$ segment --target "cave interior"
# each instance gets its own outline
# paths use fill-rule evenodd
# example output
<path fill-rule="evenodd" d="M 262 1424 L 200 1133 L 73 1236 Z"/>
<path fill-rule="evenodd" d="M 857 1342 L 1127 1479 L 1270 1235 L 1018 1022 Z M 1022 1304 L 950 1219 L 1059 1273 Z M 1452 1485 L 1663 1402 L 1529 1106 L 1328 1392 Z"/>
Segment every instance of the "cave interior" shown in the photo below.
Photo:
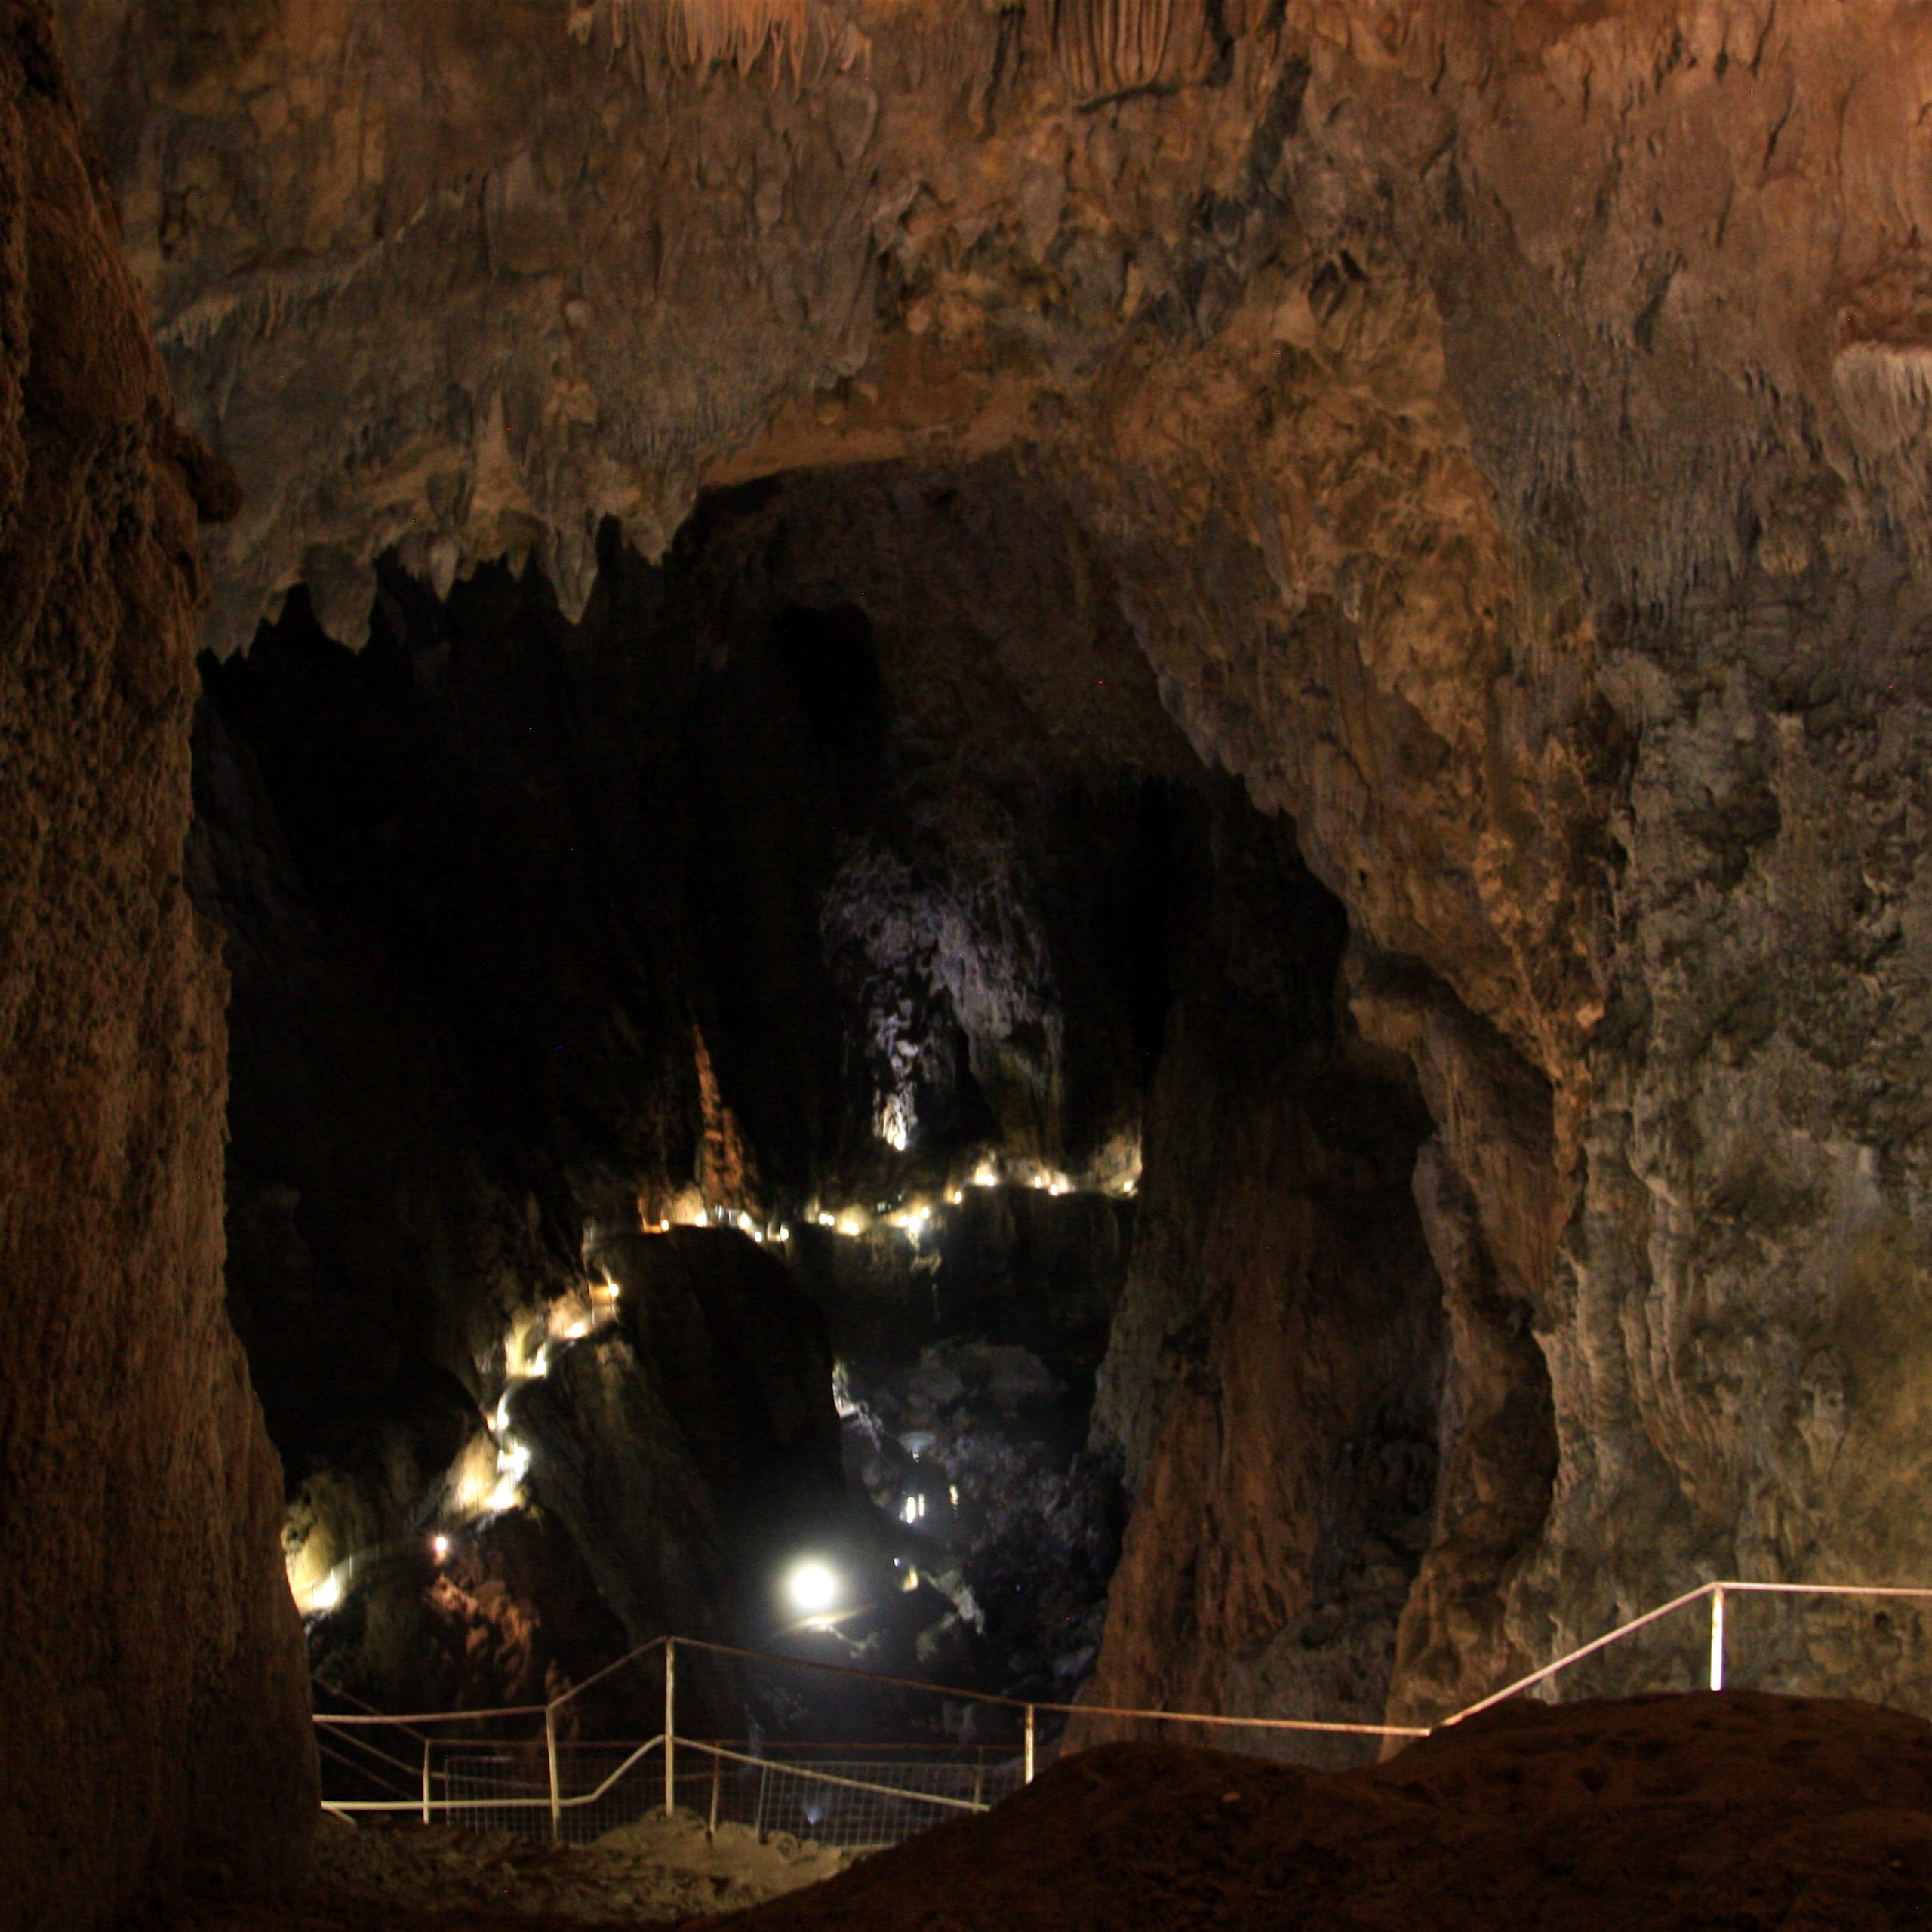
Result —
<path fill-rule="evenodd" d="M 1161 1424 L 1158 1391 L 1235 1314 L 1186 1259 L 1222 1234 L 1249 1250 L 1239 1286 L 1274 1304 L 1284 1376 L 1262 1390 L 1301 1543 L 1235 1657 L 1235 1697 L 1312 1697 L 1323 1712 L 1376 1720 L 1388 1697 L 1398 1622 L 1429 1538 L 1439 1479 L 1447 1336 L 1412 1182 L 1431 1124 L 1410 1069 L 1355 1027 L 1343 974 L 1348 917 L 1303 863 L 1292 823 L 1201 761 L 1167 713 L 1097 550 L 1048 485 L 998 461 L 930 472 L 897 464 L 789 473 L 709 494 L 656 566 L 608 528 L 583 619 L 567 622 L 541 570 L 486 565 L 442 597 L 390 563 L 358 651 L 328 637 L 299 586 L 243 653 L 202 660 L 186 878 L 196 907 L 223 931 L 230 982 L 227 1297 L 286 1480 L 285 1560 L 319 1685 L 380 1709 L 492 1708 L 555 1694 L 665 1631 L 1057 1702 L 1091 1679 L 1135 1474 Z M 822 1700 L 742 1678 L 693 1690 L 725 1729 L 823 1724 Z M 620 1674 L 577 1721 L 620 1734 L 655 1691 Z M 937 1703 L 838 1719 L 943 1736 Z M 802 1612 L 790 1580 L 814 1563 L 836 1580 L 832 1603 Z"/>
<path fill-rule="evenodd" d="M 784 1657 L 691 1665 L 690 1721 L 718 1735 L 1012 1746 L 1011 1721 L 915 1690 L 865 1705 L 811 1664 L 1038 1703 L 1425 1727 L 1684 1592 L 1731 1580 L 1730 1686 L 1932 1709 L 1932 1614 L 1821 1589 L 1932 1588 L 1932 17 L 1915 0 L 0 0 L 0 1266 L 11 1323 L 0 1367 L 0 1871 L 24 1927 L 105 1928 L 196 1871 L 285 1875 L 315 1836 L 318 1704 L 472 1712 L 562 1696 L 582 1737 L 649 1736 L 654 1679 L 605 1667 L 661 1635 Z M 1708 1683 L 1710 1632 L 1683 1614 L 1564 1675 L 1562 1700 Z M 1332 1768 L 1377 1747 L 1275 1738 L 1257 1747 Z"/>

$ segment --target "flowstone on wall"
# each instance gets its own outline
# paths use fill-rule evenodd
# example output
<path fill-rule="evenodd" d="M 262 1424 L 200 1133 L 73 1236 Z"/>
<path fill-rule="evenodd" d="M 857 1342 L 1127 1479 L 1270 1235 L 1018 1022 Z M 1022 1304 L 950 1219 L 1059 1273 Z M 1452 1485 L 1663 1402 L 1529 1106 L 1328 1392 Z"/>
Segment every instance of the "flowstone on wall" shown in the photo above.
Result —
<path fill-rule="evenodd" d="M 179 854 L 188 822 L 194 631 L 206 595 L 195 524 L 232 507 L 232 478 L 179 426 L 46 11 L 33 5 L 0 8 L 0 1260 L 11 1340 L 0 1369 L 0 1725 L 8 1741 L 0 1849 L 9 1923 L 39 1930 L 116 1921 L 159 1885 L 222 1869 L 258 1879 L 284 1874 L 304 1849 L 315 1792 L 297 1627 L 272 1556 L 278 1503 L 273 1456 L 220 1296 L 221 975 L 214 946 L 179 886 Z"/>

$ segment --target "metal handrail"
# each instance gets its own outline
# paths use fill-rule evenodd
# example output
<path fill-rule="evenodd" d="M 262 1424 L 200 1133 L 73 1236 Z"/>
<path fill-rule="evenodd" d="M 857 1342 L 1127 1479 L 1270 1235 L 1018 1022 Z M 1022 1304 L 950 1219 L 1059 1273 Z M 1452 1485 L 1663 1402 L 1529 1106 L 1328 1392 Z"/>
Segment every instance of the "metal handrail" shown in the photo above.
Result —
<path fill-rule="evenodd" d="M 1174 1712 L 1018 1698 L 1007 1695 L 978 1692 L 854 1669 L 814 1659 L 784 1657 L 697 1639 L 680 1638 L 674 1641 L 681 1647 L 857 1678 L 880 1686 L 909 1689 L 952 1700 L 966 1700 L 1026 1712 L 1213 1725 L 1235 1727 L 1414 1737 L 1428 1735 L 1426 1727 Z"/>
<path fill-rule="evenodd" d="M 1564 1668 L 1618 1641 L 1636 1631 L 1707 1596 L 1713 1586 L 1708 1583 L 1684 1594 L 1603 1635 L 1441 1721 L 1441 1728 L 1453 1725 L 1553 1677 Z"/>
<path fill-rule="evenodd" d="M 561 1708 L 595 1684 L 629 1664 L 645 1657 L 672 1641 L 666 1636 L 659 1636 L 640 1646 L 565 1691 L 544 1707 L 551 1712 Z"/>
<path fill-rule="evenodd" d="M 354 1734 L 344 1734 L 330 1740 L 318 1738 L 318 1748 L 329 1749 L 337 1761 L 373 1778 L 383 1775 L 371 1769 L 368 1764 L 345 1755 L 352 1748 L 365 1753 L 367 1757 L 395 1767 L 406 1775 L 414 1777 L 417 1767 Z"/>
<path fill-rule="evenodd" d="M 1725 1600 L 1731 1594 L 1776 1594 L 1932 1600 L 1932 1587 L 1756 1582 L 1728 1579 L 1709 1581 L 1635 1618 L 1444 1719 L 1435 1728 L 1449 1727 L 1555 1675 L 1558 1672 L 1678 1611 L 1707 1598 L 1712 1604 L 1709 1687 L 1715 1692 L 1724 1687 Z"/>
<path fill-rule="evenodd" d="M 1793 1583 L 1727 1580 L 1708 1581 L 1625 1623 L 1429 1726 L 1377 1725 L 1309 1719 L 1244 1717 L 1034 1700 L 927 1683 L 809 1658 L 784 1656 L 700 1639 L 664 1636 L 651 1640 L 546 1703 L 488 1710 L 408 1715 L 313 1713 L 318 1726 L 407 1725 L 541 1715 L 549 1789 L 546 1797 L 467 1801 L 463 1809 L 548 1809 L 554 1835 L 560 1836 L 563 1812 L 595 1802 L 654 1749 L 664 1749 L 663 1807 L 667 1815 L 674 1809 L 676 1748 L 681 1743 L 720 1760 L 763 1766 L 774 1761 L 676 1734 L 675 1704 L 676 1651 L 681 1646 L 709 1654 L 863 1679 L 875 1685 L 1018 1710 L 1023 1713 L 1023 1782 L 1034 1780 L 1036 1718 L 1041 1713 L 1265 1730 L 1415 1739 L 1452 1727 L 1554 1678 L 1564 1669 L 1700 1601 L 1711 1603 L 1708 1682 L 1712 1691 L 1724 1687 L 1726 1599 L 1731 1594 L 1767 1594 L 1932 1601 L 1932 1586 Z M 586 1689 L 661 1647 L 665 1656 L 665 1730 L 632 1752 L 592 1792 L 566 1798 L 559 1786 L 557 1714 Z M 432 1796 L 431 1755 L 433 1740 L 424 1737 L 421 1799 L 328 1801 L 321 1808 L 337 1814 L 420 1810 L 426 1822 L 435 1810 L 455 1809 L 457 1801 Z M 795 1767 L 786 1767 L 824 1782 L 951 1808 L 980 1810 L 981 1804 Z"/>
<path fill-rule="evenodd" d="M 777 1767 L 786 1775 L 909 1801 L 968 1811 L 983 1811 L 989 1808 L 983 1801 L 910 1790 L 906 1788 L 857 1780 L 805 1766 L 780 1764 L 778 1761 L 756 1756 L 697 1740 L 680 1740 L 688 1748 L 707 1753 L 715 1758 L 769 1770 Z"/>
<path fill-rule="evenodd" d="M 541 1715 L 554 1706 L 545 1704 L 505 1707 L 479 1711 L 461 1710 L 438 1713 L 414 1713 L 395 1717 L 378 1714 L 311 1712 L 312 1722 L 346 1727 L 384 1725 L 405 1727 L 412 1724 L 477 1721 L 525 1715 Z"/>
<path fill-rule="evenodd" d="M 538 1798 L 459 1800 L 428 1796 L 401 1800 L 328 1801 L 321 1808 L 337 1812 L 422 1812 L 426 1823 L 431 1810 L 453 1809 L 544 1808 L 555 1812 L 590 1804 L 602 1797 L 637 1763 L 665 1743 L 661 1734 L 634 1747 L 626 1758 L 592 1791 L 573 1796 L 561 1796 L 553 1785 L 550 1794 Z M 501 1748 L 503 1740 L 482 1740 L 490 1748 Z"/>
<path fill-rule="evenodd" d="M 334 1749 L 326 1742 L 318 1740 L 318 1749 L 320 1755 L 331 1759 L 361 1778 L 380 1784 L 386 1783 L 395 1787 L 395 1780 L 385 1774 L 371 1770 L 369 1767 Z M 401 1766 L 406 1771 L 412 1767 Z"/>

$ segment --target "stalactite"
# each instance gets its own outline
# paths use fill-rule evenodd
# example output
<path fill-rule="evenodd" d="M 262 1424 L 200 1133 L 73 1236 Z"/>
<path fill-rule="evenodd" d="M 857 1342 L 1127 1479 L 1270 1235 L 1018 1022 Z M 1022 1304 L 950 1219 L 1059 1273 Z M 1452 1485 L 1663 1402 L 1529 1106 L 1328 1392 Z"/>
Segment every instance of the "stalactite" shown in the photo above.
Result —
<path fill-rule="evenodd" d="M 777 69 L 789 64 L 796 81 L 803 73 L 810 25 L 804 0 L 595 0 L 592 6 L 574 8 L 569 23 L 573 35 L 582 41 L 601 40 L 612 58 L 625 53 L 634 61 L 654 42 L 660 47 L 669 64 L 675 69 L 704 72 L 715 65 L 730 63 L 741 75 L 749 72 L 770 49 Z"/>
<path fill-rule="evenodd" d="M 1088 99 L 1195 78 L 1208 35 L 1205 0 L 1054 0 L 1051 29 L 1053 47 L 1063 80 L 1076 97 Z"/>

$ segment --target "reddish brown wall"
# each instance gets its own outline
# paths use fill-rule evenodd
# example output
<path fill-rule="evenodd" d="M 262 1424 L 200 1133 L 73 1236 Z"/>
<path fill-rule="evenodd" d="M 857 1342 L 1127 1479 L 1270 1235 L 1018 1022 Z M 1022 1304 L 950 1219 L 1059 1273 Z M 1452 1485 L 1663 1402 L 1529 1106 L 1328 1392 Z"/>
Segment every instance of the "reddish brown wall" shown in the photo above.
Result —
<path fill-rule="evenodd" d="M 279 1479 L 221 1300 L 222 980 L 214 938 L 195 924 L 178 879 L 188 809 L 192 651 L 204 592 L 191 487 L 211 495 L 205 464 L 180 453 L 165 383 L 40 0 L 0 0 L 0 1272 L 8 1334 L 0 1362 L 0 1872 L 10 1925 L 66 1928 L 98 1924 L 183 1869 L 212 1862 L 244 1871 L 288 1854 L 314 1813 L 300 1634 L 275 1556 Z"/>

